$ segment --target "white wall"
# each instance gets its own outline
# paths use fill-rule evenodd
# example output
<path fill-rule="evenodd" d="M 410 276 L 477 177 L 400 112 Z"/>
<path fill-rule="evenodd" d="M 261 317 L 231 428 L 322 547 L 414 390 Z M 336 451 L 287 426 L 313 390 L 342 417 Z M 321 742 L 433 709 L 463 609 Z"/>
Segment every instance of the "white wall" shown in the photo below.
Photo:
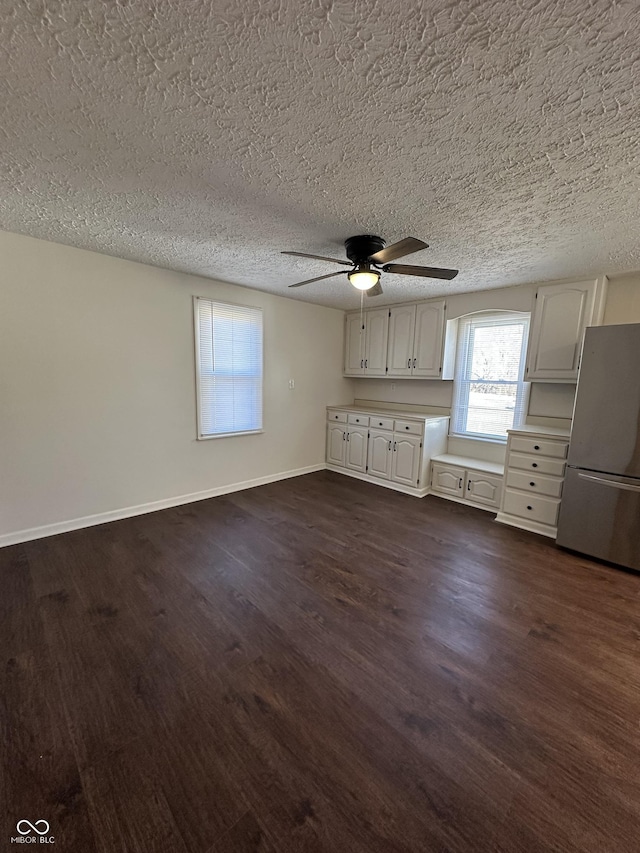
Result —
<path fill-rule="evenodd" d="M 352 382 L 342 378 L 343 312 L 13 234 L 0 232 L 1 281 L 0 286 L 0 544 L 27 537 L 7 534 L 214 489 L 324 464 L 325 450 L 325 405 L 350 403 L 354 396 Z M 196 441 L 192 295 L 262 307 L 264 314 L 265 368 L 264 434 Z M 295 391 L 288 390 L 288 378 L 295 378 Z"/>
<path fill-rule="evenodd" d="M 605 305 L 604 324 L 617 324 L 640 323 L 640 271 L 610 278 L 607 294 L 607 300 Z"/>

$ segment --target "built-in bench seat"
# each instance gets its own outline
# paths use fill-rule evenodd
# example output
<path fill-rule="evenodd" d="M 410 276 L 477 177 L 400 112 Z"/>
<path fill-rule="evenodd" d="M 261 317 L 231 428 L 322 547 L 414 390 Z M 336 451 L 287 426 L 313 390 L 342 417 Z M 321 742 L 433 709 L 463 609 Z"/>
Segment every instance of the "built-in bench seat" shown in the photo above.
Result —
<path fill-rule="evenodd" d="M 499 510 L 504 474 L 504 464 L 469 457 L 446 453 L 432 457 L 431 466 L 431 490 L 434 494 L 462 503 L 494 511 Z"/>

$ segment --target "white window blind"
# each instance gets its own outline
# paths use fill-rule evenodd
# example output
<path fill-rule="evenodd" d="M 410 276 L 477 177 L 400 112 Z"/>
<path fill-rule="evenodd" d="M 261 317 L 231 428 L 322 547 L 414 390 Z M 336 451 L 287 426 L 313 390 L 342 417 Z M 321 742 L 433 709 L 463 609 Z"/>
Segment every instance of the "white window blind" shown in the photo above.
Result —
<path fill-rule="evenodd" d="M 195 301 L 195 325 L 198 417 L 198 437 L 202 438 L 258 431 L 262 429 L 263 321 L 261 309 L 217 302 L 199 296 Z"/>
<path fill-rule="evenodd" d="M 508 429 L 520 426 L 524 421 L 528 388 L 523 379 L 529 320 L 528 314 L 474 314 L 459 321 L 452 415 L 452 435 L 506 441 Z"/>

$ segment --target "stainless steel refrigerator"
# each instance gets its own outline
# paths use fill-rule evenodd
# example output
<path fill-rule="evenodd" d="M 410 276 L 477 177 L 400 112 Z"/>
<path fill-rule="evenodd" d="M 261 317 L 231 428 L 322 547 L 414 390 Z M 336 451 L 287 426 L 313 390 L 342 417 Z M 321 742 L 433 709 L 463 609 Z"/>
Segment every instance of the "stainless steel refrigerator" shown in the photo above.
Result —
<path fill-rule="evenodd" d="M 559 516 L 557 544 L 596 557 L 635 569 L 640 569 L 640 324 L 588 328 L 585 335 L 568 456 L 568 463 Z"/>

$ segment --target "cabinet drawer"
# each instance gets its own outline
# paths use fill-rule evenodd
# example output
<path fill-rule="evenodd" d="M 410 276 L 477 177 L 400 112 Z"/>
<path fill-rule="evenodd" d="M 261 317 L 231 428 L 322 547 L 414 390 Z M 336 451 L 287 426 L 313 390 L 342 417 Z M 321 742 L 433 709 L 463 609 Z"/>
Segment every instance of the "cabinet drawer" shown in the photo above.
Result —
<path fill-rule="evenodd" d="M 396 432 L 418 435 L 422 435 L 423 429 L 423 424 L 420 422 L 401 420 L 395 420 L 394 424 L 394 428 Z"/>
<path fill-rule="evenodd" d="M 567 455 L 568 444 L 563 441 L 556 441 L 536 438 L 532 438 L 517 436 L 512 436 L 510 442 L 510 447 L 512 451 L 530 454 L 537 454 L 550 457 L 564 459 Z"/>
<path fill-rule="evenodd" d="M 510 452 L 507 465 L 509 469 L 513 468 L 534 471 L 539 474 L 563 477 L 565 469 L 565 463 L 560 460 L 526 455 Z"/>
<path fill-rule="evenodd" d="M 505 493 L 503 512 L 551 526 L 555 526 L 557 522 L 560 500 L 556 498 L 546 497 L 529 494 L 524 494 L 507 489 Z"/>
<path fill-rule="evenodd" d="M 369 417 L 362 414 L 358 414 L 348 413 L 348 424 L 356 424 L 362 426 L 369 426 Z"/>
<path fill-rule="evenodd" d="M 370 419 L 370 426 L 377 429 L 393 431 L 394 422 L 392 418 L 381 418 L 377 416 L 371 416 Z"/>
<path fill-rule="evenodd" d="M 560 497 L 563 483 L 562 479 L 517 471 L 513 470 L 508 472 L 506 486 L 525 491 L 553 497 Z"/>
<path fill-rule="evenodd" d="M 347 422 L 347 412 L 340 412 L 333 410 L 328 410 L 327 415 L 327 419 L 334 422 L 345 423 Z"/>

